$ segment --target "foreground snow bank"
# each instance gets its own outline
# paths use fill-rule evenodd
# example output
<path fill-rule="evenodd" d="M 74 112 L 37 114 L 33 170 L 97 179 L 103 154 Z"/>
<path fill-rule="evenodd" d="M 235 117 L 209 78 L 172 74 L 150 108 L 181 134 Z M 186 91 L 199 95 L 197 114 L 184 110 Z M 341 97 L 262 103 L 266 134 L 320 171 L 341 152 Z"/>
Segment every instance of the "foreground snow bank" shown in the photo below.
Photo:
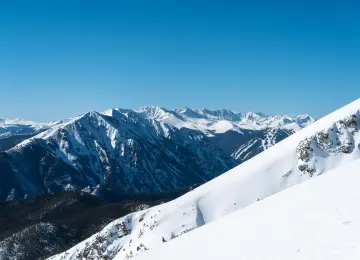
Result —
<path fill-rule="evenodd" d="M 360 159 L 354 162 L 331 171 L 325 175 L 293 187 L 231 214 L 170 242 L 161 247 L 145 253 L 135 260 L 153 260 L 170 259 L 174 260 L 197 259 L 216 260 L 220 259 L 235 260 L 246 259 L 250 260 L 261 259 L 291 260 L 300 259 L 329 260 L 360 259 L 360 191 L 359 187 L 360 179 Z"/>

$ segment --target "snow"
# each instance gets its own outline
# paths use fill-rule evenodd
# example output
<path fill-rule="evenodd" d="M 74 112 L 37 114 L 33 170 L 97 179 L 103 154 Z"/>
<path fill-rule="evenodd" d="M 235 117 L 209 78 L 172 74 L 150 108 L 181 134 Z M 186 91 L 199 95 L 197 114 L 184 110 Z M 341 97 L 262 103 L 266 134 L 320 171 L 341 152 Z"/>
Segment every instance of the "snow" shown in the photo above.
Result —
<path fill-rule="evenodd" d="M 191 109 L 186 107 L 184 108 L 171 110 L 154 106 L 140 108 L 134 111 L 141 114 L 147 118 L 156 120 L 173 126 L 177 128 L 187 128 L 201 131 L 211 137 L 215 133 L 223 133 L 230 130 L 241 133 L 241 129 L 248 129 L 259 130 L 269 128 L 283 128 L 295 131 L 299 130 L 315 121 L 311 116 L 307 115 L 290 116 L 286 115 L 267 116 L 261 113 L 248 112 L 242 113 L 237 113 L 228 109 L 214 110 L 214 111 L 207 109 Z M 110 112 L 106 110 L 105 114 L 110 114 Z"/>
<path fill-rule="evenodd" d="M 282 127 L 285 129 L 291 130 L 295 132 L 296 132 L 302 129 L 303 128 L 296 123 L 294 122 L 292 123 L 286 124 L 286 125 Z"/>
<path fill-rule="evenodd" d="M 91 237 L 83 243 L 61 254 L 57 255 L 51 259 L 74 259 L 78 256 L 90 255 L 96 259 L 101 259 L 105 257 L 120 259 L 127 259 L 139 254 L 143 251 L 156 248 L 162 244 L 211 222 L 218 220 L 229 214 L 252 204 L 311 178 L 322 174 L 330 170 L 360 158 L 360 151 L 358 147 L 360 140 L 360 99 L 317 121 L 237 167 L 177 199 L 142 212 L 131 214 L 108 225 L 108 227 Z M 205 237 L 219 244 L 225 236 L 214 235 Z M 277 217 L 281 220 L 287 217 L 284 211 L 292 211 L 293 207 L 284 208 L 281 215 L 276 214 L 273 218 Z M 130 219 L 125 234 L 118 224 L 124 224 L 125 219 Z M 273 210 L 268 208 L 262 215 L 256 218 L 266 218 Z M 257 238 L 257 229 L 252 229 L 253 233 L 249 235 L 253 239 Z M 234 249 L 238 249 L 245 237 L 239 239 Z M 322 139 L 320 133 L 328 132 L 328 137 Z M 204 256 L 195 259 L 205 259 L 209 256 L 203 252 Z M 273 253 L 270 247 L 266 260 Z M 244 223 L 240 228 L 245 228 L 248 223 Z M 243 229 L 236 229 L 238 233 L 242 233 Z M 270 231 L 278 231 L 270 226 Z M 118 233 L 123 235 L 112 238 Z M 192 246 L 199 244 L 192 241 Z M 94 249 L 101 247 L 101 252 Z M 175 254 L 184 249 L 172 252 Z M 265 244 L 264 248 L 269 249 Z M 245 254 L 242 259 L 246 259 Z"/>
<path fill-rule="evenodd" d="M 46 125 L 46 123 L 40 123 L 32 121 L 26 120 L 19 118 L 0 118 L 0 126 L 11 125 L 26 125 L 39 126 Z"/>
<path fill-rule="evenodd" d="M 22 119 L 18 118 L 11 119 L 7 118 L 0 118 L 0 139 L 10 137 L 16 135 L 28 135 L 35 134 L 41 131 L 43 131 L 49 128 L 49 124 L 45 123 L 39 123 Z"/>
<path fill-rule="evenodd" d="M 301 184 L 231 214 L 168 243 L 163 246 L 145 253 L 135 260 L 153 260 L 170 259 L 174 260 L 193 259 L 228 259 L 241 260 L 239 259 L 255 260 L 272 259 L 276 260 L 301 259 L 327 260 L 360 259 L 360 207 L 358 206 L 360 198 L 360 190 L 358 186 L 360 179 L 359 171 L 360 167 L 360 159 L 331 171 L 325 175 Z"/>
<path fill-rule="evenodd" d="M 224 133 L 230 130 L 234 130 L 240 127 L 237 127 L 232 123 L 226 120 L 221 120 L 216 122 L 208 128 L 211 130 L 213 130 L 217 133 Z M 239 130 L 237 131 L 241 133 L 241 130 Z"/>
<path fill-rule="evenodd" d="M 200 131 L 210 137 L 215 134 L 222 133 L 231 130 L 242 134 L 242 129 L 252 129 L 259 130 L 269 128 L 282 128 L 297 131 L 310 124 L 315 121 L 310 115 L 285 116 L 267 116 L 263 114 L 250 112 L 242 113 L 237 113 L 227 109 L 216 110 L 202 109 L 201 110 L 188 108 L 174 109 L 167 109 L 154 106 L 149 106 L 133 110 L 117 108 L 104 111 L 102 115 L 113 117 L 114 113 L 120 113 L 128 118 L 130 113 L 137 113 L 144 117 L 161 123 L 162 131 L 167 131 L 167 127 L 163 127 L 166 124 L 179 129 L 186 128 Z M 88 113 L 86 114 L 58 121 L 47 123 L 40 123 L 18 118 L 13 119 L 5 118 L 0 118 L 0 138 L 3 138 L 18 134 L 36 134 L 46 130 L 46 134 L 38 137 L 41 138 L 52 135 L 57 129 L 72 123 Z M 115 140 L 116 133 L 112 132 L 112 140 Z M 96 114 L 98 112 L 91 111 L 90 113 Z M 113 141 L 110 145 L 114 146 Z"/>
<path fill-rule="evenodd" d="M 232 155 L 233 158 L 237 159 L 242 157 L 244 160 L 248 159 L 248 158 L 252 153 L 252 149 L 255 144 L 263 140 L 259 139 L 255 138 L 257 139 L 251 139 L 249 142 L 242 145 L 235 151 Z M 245 155 L 245 156 L 243 155 L 244 153 Z"/>

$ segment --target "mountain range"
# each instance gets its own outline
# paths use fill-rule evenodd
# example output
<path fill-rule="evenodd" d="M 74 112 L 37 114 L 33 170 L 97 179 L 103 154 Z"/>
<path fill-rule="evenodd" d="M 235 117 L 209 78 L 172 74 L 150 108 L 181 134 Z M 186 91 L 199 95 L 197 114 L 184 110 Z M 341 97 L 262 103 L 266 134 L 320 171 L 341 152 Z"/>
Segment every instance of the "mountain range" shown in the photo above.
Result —
<path fill-rule="evenodd" d="M 358 177 L 357 172 L 360 156 L 360 99 L 315 122 L 247 161 L 173 201 L 127 215 L 112 222 L 102 230 L 70 249 L 49 259 L 53 260 L 96 259 L 127 259 L 140 255 L 138 259 L 183 259 L 187 258 L 216 259 L 222 258 L 233 259 L 357 259 L 359 251 L 358 219 L 360 214 L 356 204 L 359 197 L 357 186 Z"/>
<path fill-rule="evenodd" d="M 313 118 L 307 115 L 291 116 L 267 116 L 261 113 L 236 113 L 226 109 L 213 111 L 206 109 L 195 110 L 188 108 L 170 110 L 158 107 L 144 107 L 136 110 L 126 109 L 112 109 L 101 113 L 93 111 L 65 120 L 42 124 L 25 121 L 2 119 L 0 123 L 0 146 L 3 150 L 0 154 L 0 200 L 22 199 L 48 193 L 70 190 L 84 190 L 96 194 L 99 188 L 119 193 L 164 192 L 203 184 L 249 159 L 302 128 L 314 122 Z"/>

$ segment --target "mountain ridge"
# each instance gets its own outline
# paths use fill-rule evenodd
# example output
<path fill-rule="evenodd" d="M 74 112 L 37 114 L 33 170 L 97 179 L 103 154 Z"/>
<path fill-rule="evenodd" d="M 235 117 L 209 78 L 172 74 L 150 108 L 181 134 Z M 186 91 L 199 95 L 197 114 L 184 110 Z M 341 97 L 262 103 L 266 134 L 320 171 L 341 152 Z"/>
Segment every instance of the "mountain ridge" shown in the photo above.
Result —
<path fill-rule="evenodd" d="M 230 118 L 228 114 L 236 114 L 228 110 L 220 111 L 203 110 L 201 119 L 192 113 L 185 117 L 183 112 L 190 112 L 189 108 L 179 111 L 163 109 L 159 107 L 145 107 L 138 110 L 126 109 L 111 109 L 101 113 L 93 111 L 65 120 L 51 123 L 46 130 L 33 134 L 15 146 L 0 153 L 3 174 L 0 192 L 0 199 L 19 199 L 51 192 L 73 189 L 77 190 L 102 185 L 117 192 L 155 192 L 183 188 L 204 183 L 219 175 L 267 148 L 264 142 L 271 139 L 271 132 L 266 126 L 249 130 L 240 128 L 236 122 L 224 121 L 225 117 Z M 252 150 L 241 157 L 240 146 L 253 138 L 257 138 L 257 144 L 243 149 Z M 294 130 L 281 129 L 272 140 L 279 141 L 290 135 Z M 229 144 L 234 142 L 227 136 L 236 136 L 238 141 L 230 148 Z M 231 127 L 225 131 L 219 131 L 223 126 L 224 122 Z M 272 123 L 279 118 L 274 117 L 268 122 Z M 290 123 L 280 117 L 285 125 Z M 310 117 L 308 123 L 313 122 Z"/>
<path fill-rule="evenodd" d="M 26 195 L 27 191 L 34 195 L 40 194 L 47 190 L 58 191 L 65 188 L 76 189 L 103 184 L 107 185 L 118 192 L 145 192 L 162 191 L 190 186 L 197 183 L 201 183 L 211 178 L 215 172 L 219 173 L 236 165 L 234 160 L 226 156 L 205 137 L 203 133 L 184 129 L 180 130 L 156 121 L 144 119 L 133 112 L 133 116 L 129 118 L 122 113 L 117 112 L 111 117 L 95 112 L 89 112 L 66 123 L 39 134 L 21 143 L 2 154 L 2 166 L 8 178 L 12 178 L 12 182 L 19 182 L 13 178 L 19 176 L 20 183 L 27 183 L 28 188 L 15 188 L 17 192 L 7 191 L 21 197 Z M 32 178 L 34 171 L 38 171 L 45 179 L 39 175 L 39 182 Z M 28 167 L 24 166 L 27 158 L 33 158 Z M 202 164 L 202 160 L 209 161 L 206 165 Z M 6 189 L 6 182 L 4 182 L 2 190 Z M 48 162 L 41 165 L 41 161 Z M 24 156 L 26 151 L 29 156 Z M 184 174 L 190 175 L 185 178 Z"/>

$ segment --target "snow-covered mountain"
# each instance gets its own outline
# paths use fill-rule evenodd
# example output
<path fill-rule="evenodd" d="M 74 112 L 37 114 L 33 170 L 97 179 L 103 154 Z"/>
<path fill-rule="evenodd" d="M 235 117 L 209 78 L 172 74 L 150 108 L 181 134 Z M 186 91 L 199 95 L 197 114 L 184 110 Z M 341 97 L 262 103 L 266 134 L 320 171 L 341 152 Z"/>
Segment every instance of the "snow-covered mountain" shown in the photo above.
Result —
<path fill-rule="evenodd" d="M 0 118 L 0 151 L 3 151 L 9 149 L 22 141 L 50 128 L 49 124 L 42 123 L 38 123 L 17 118 L 13 119 L 5 118 Z"/>
<path fill-rule="evenodd" d="M 360 259 L 360 208 L 358 204 L 360 193 L 358 186 L 360 179 L 359 171 L 360 167 L 360 159 L 330 171 L 324 175 L 281 192 L 222 218 L 153 250 L 138 256 L 137 260 L 168 260 L 198 259 L 215 260 L 221 259 L 236 260 L 240 259 L 257 260 L 288 260 L 307 259 L 317 260 L 322 259 L 343 260 Z"/>
<path fill-rule="evenodd" d="M 247 112 L 243 113 L 237 113 L 227 109 L 216 110 L 202 109 L 192 109 L 187 107 L 179 109 L 173 109 L 171 110 L 154 106 L 150 107 L 149 106 L 135 110 L 149 119 L 154 119 L 160 122 L 169 124 L 179 129 L 183 128 L 187 128 L 201 131 L 210 138 L 210 140 L 220 147 L 229 155 L 241 163 L 249 159 L 297 131 L 316 121 L 310 116 L 305 114 L 303 115 L 289 116 L 285 115 L 267 116 L 262 113 Z"/>
<path fill-rule="evenodd" d="M 169 124 L 177 128 L 187 128 L 203 132 L 214 143 L 222 149 L 229 155 L 240 163 L 249 159 L 297 131 L 316 121 L 310 116 L 305 114 L 303 115 L 289 116 L 285 115 L 267 116 L 262 113 L 247 112 L 243 113 L 237 113 L 227 109 L 216 110 L 202 109 L 192 109 L 187 107 L 179 109 L 173 109 L 171 110 L 154 106 L 150 107 L 149 106 L 135 110 L 147 118 L 152 119 Z"/>
<path fill-rule="evenodd" d="M 13 135 L 30 134 L 34 134 L 47 129 L 50 127 L 50 124 L 44 123 L 39 123 L 18 118 L 11 119 L 7 118 L 0 118 L 0 139 L 3 138 Z"/>
<path fill-rule="evenodd" d="M 122 110 L 118 109 L 102 114 L 93 111 L 80 116 L 37 135 L 0 154 L 0 165 L 3 179 L 0 184 L 0 199 L 19 199 L 50 192 L 72 189 L 77 190 L 100 185 L 118 193 L 151 192 L 168 191 L 203 183 L 236 166 L 237 162 L 212 143 L 202 132 L 185 128 L 179 129 L 155 120 L 150 120 L 131 110 Z"/>
<path fill-rule="evenodd" d="M 229 155 L 241 163 L 249 159 L 297 131 L 316 121 L 311 116 L 304 114 L 305 115 L 289 116 L 285 115 L 267 116 L 262 113 L 247 112 L 243 113 L 237 113 L 227 109 L 216 110 L 202 109 L 192 109 L 187 107 L 179 109 L 168 109 L 150 106 L 135 110 L 146 118 L 169 124 L 179 129 L 186 128 L 201 131 L 214 143 L 222 149 Z"/>
<path fill-rule="evenodd" d="M 183 108 L 170 110 L 158 107 L 145 107 L 135 110 L 144 115 L 146 118 L 153 119 L 172 125 L 178 128 L 186 127 L 186 128 L 199 130 L 210 136 L 217 133 L 223 133 L 230 130 L 241 133 L 243 129 L 258 130 L 269 128 L 282 128 L 297 131 L 314 122 L 315 121 L 311 116 L 304 114 L 305 115 L 287 116 L 288 115 L 267 116 L 262 113 L 255 113 L 251 112 L 241 113 L 237 113 L 227 109 L 216 110 Z"/>
<path fill-rule="evenodd" d="M 293 133 L 287 126 L 296 124 L 299 128 L 314 121 L 311 117 L 298 116 L 288 120 L 283 117 L 266 117 L 261 114 L 237 114 L 228 110 L 213 111 L 184 109 L 180 110 L 168 110 L 157 107 L 145 107 L 137 110 L 123 109 L 113 109 L 100 113 L 93 111 L 70 119 L 48 124 L 27 125 L 38 130 L 42 133 L 32 133 L 33 137 L 29 138 L 12 148 L 0 153 L 0 164 L 3 180 L 0 184 L 0 200 L 22 199 L 27 197 L 55 191 L 84 189 L 88 187 L 92 190 L 99 186 L 121 193 L 150 192 L 162 192 L 202 184 L 225 172 Z M 257 126 L 252 129 L 245 129 L 238 126 L 243 120 L 250 121 Z M 276 121 L 281 127 L 269 128 Z M 232 128 L 223 128 L 223 124 L 231 124 Z"/>
<path fill-rule="evenodd" d="M 211 222 L 219 219 L 267 197 L 340 166 L 360 158 L 360 99 L 327 116 L 289 137 L 235 168 L 173 201 L 142 211 L 128 215 L 113 222 L 102 230 L 66 252 L 55 256 L 50 259 L 72 260 L 77 259 L 129 259 L 145 251 L 149 250 Z M 222 237 L 212 235 L 209 239 L 225 242 Z M 263 210 L 261 217 L 267 216 L 273 209 Z M 196 247 L 201 240 L 196 241 L 192 240 L 192 247 Z M 336 186 L 329 189 L 336 196 Z M 242 223 L 240 227 L 245 227 L 248 223 Z M 165 253 L 160 258 L 167 258 Z M 172 252 L 172 256 L 179 252 Z M 236 230 L 241 234 L 242 230 Z"/>

